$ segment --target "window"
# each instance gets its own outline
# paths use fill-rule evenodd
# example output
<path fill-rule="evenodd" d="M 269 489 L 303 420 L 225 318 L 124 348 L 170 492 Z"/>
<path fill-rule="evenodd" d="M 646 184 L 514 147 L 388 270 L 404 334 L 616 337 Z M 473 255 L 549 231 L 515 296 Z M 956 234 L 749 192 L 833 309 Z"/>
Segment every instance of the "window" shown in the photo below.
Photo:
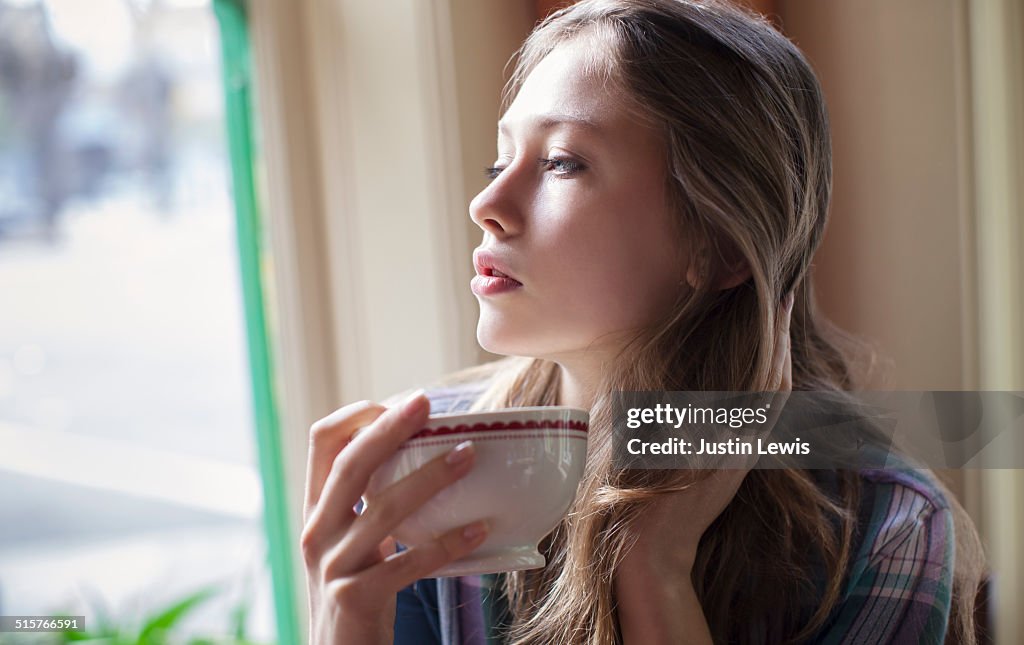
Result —
<path fill-rule="evenodd" d="M 234 608 L 246 606 L 245 630 L 258 642 L 273 639 L 274 625 L 246 348 L 246 331 L 226 136 L 218 24 L 209 0 L 0 0 L 0 339 L 0 614 L 85 613 L 90 632 L 103 606 L 114 621 L 126 627 L 211 584 L 217 591 L 189 613 L 182 632 L 210 636 L 228 633 Z"/>

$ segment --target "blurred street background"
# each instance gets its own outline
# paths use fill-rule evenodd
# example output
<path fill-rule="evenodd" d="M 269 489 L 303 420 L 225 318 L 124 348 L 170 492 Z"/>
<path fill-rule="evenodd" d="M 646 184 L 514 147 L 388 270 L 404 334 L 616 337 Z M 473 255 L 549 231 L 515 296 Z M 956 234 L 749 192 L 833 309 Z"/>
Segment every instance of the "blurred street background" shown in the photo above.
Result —
<path fill-rule="evenodd" d="M 223 116 L 219 41 L 212 9 L 206 0 L 0 0 L 0 614 L 47 614 L 59 610 L 91 616 L 97 604 L 126 623 L 212 583 L 223 591 L 198 611 L 188 629 L 208 636 L 227 629 L 230 607 L 248 604 L 251 635 L 267 640 L 274 634 L 261 518 L 261 487 L 255 460 L 243 318 Z"/>

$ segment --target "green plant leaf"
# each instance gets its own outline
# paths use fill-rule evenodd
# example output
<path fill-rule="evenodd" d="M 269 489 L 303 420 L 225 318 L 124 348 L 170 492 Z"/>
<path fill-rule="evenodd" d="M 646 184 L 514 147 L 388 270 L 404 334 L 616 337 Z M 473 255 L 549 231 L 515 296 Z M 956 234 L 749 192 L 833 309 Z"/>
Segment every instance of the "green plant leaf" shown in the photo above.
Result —
<path fill-rule="evenodd" d="M 63 642 L 75 642 L 97 640 L 95 639 L 103 637 L 84 631 L 64 630 L 60 632 L 60 637 Z"/>
<path fill-rule="evenodd" d="M 74 630 L 69 628 L 60 630 L 57 634 L 58 642 L 62 643 L 83 641 L 95 639 L 101 635 L 84 630 Z M 57 619 L 74 619 L 75 617 L 71 611 L 54 611 L 51 616 Z"/>
<path fill-rule="evenodd" d="M 246 630 L 246 624 L 249 611 L 248 603 L 243 601 L 231 610 L 231 623 L 230 632 L 236 641 L 244 641 L 247 639 Z"/>
<path fill-rule="evenodd" d="M 157 643 L 163 641 L 164 633 L 168 631 L 197 606 L 214 596 L 219 590 L 215 587 L 210 587 L 191 594 L 176 602 L 145 622 L 139 634 L 138 643 Z"/>

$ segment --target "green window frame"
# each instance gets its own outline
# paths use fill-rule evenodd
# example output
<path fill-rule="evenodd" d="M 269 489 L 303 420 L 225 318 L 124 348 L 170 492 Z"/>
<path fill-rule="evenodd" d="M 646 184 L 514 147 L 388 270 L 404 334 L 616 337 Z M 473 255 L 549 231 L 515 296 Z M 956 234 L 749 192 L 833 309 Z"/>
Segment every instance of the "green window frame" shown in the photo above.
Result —
<path fill-rule="evenodd" d="M 259 469 L 263 486 L 264 511 L 263 515 L 272 585 L 277 637 L 279 645 L 299 645 L 301 637 L 294 579 L 295 567 L 293 537 L 290 530 L 280 423 L 275 395 L 271 339 L 268 333 L 262 275 L 267 258 L 264 252 L 261 213 L 255 177 L 256 147 L 254 133 L 251 52 L 245 0 L 212 0 L 220 31 L 225 112 L 244 310 Z"/>

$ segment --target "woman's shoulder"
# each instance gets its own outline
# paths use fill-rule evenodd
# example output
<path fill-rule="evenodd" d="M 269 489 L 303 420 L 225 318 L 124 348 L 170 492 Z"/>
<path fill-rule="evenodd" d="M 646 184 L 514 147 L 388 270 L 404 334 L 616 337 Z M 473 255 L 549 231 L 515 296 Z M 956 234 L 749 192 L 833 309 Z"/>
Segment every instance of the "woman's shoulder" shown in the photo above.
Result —
<path fill-rule="evenodd" d="M 954 543 L 951 501 L 945 488 L 930 471 L 907 467 L 879 469 L 863 469 L 856 472 L 859 492 L 855 534 L 850 555 L 851 559 L 849 577 L 852 581 L 863 574 L 863 568 L 877 563 L 884 557 L 898 557 L 917 562 L 930 564 L 943 557 Z M 835 499 L 839 498 L 840 478 L 837 471 L 813 471 L 813 476 L 820 488 Z M 929 549 L 921 549 L 916 542 L 927 538 Z"/>
<path fill-rule="evenodd" d="M 926 534 L 933 547 L 949 547 L 952 543 L 951 502 L 945 489 L 929 471 L 908 467 L 859 470 L 861 486 L 860 520 L 861 554 L 891 553 L 898 549 L 908 550 L 912 536 Z M 915 550 L 907 556 L 920 559 L 934 557 L 934 553 Z"/>
<path fill-rule="evenodd" d="M 930 471 L 911 467 L 908 463 L 894 467 L 888 467 L 884 469 L 862 469 L 859 473 L 863 485 L 871 488 L 900 493 L 903 495 L 915 498 L 919 504 L 925 504 L 936 510 L 950 508 L 950 501 L 944 488 Z"/>
<path fill-rule="evenodd" d="M 843 593 L 821 640 L 825 643 L 835 639 L 856 642 L 942 642 L 951 608 L 954 547 L 953 518 L 951 504 L 944 489 L 930 472 L 908 467 L 858 471 L 860 500 L 855 540 L 851 551 Z"/>
<path fill-rule="evenodd" d="M 951 502 L 948 491 L 930 470 L 913 467 L 909 462 L 890 460 L 890 465 L 883 469 L 861 469 L 856 471 L 859 493 L 858 532 L 862 547 L 888 541 L 891 533 L 896 527 L 919 524 L 930 516 L 951 513 Z M 840 478 L 837 471 L 811 471 L 819 486 L 834 497 L 838 496 Z"/>

